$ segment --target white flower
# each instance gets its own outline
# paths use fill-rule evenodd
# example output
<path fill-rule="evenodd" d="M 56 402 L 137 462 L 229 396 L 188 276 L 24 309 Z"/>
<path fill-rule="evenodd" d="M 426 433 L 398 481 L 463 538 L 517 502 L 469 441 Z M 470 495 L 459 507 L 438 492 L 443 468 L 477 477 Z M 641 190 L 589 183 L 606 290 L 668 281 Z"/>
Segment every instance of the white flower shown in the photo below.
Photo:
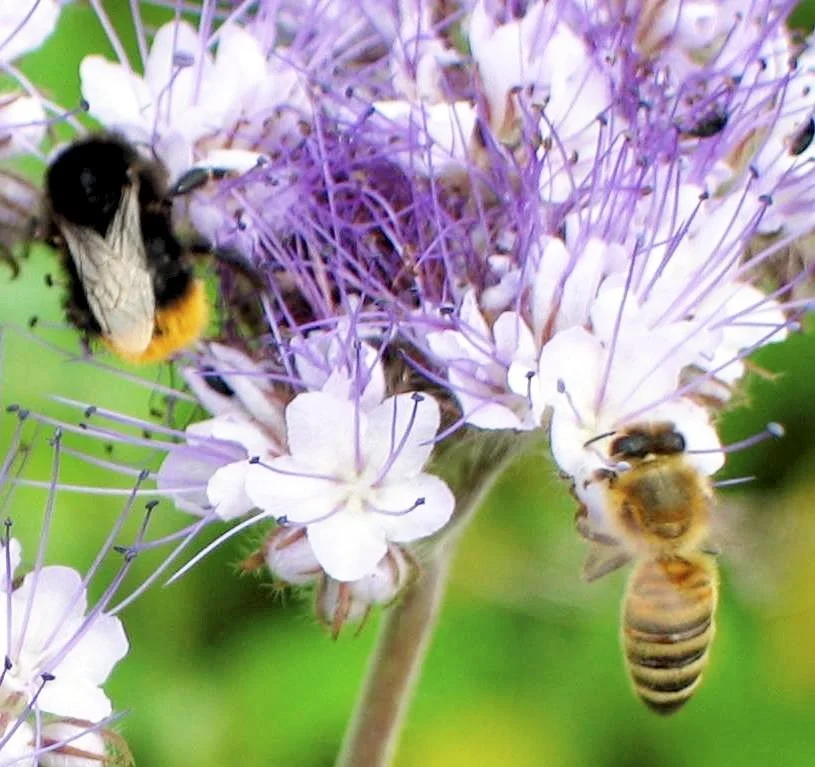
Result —
<path fill-rule="evenodd" d="M 490 17 L 485 0 L 480 0 L 474 6 L 469 25 L 469 41 L 489 106 L 490 123 L 494 131 L 510 144 L 518 131 L 522 110 L 515 106 L 517 91 L 528 91 L 534 104 L 540 108 L 542 115 L 539 126 L 542 144 L 537 156 L 544 164 L 539 186 L 542 199 L 546 201 L 561 201 L 574 191 L 575 179 L 590 171 L 602 146 L 600 117 L 611 105 L 611 90 L 608 73 L 600 68 L 582 38 L 569 27 L 565 17 L 555 5 L 544 3 L 533 4 L 522 18 L 497 25 Z"/>
<path fill-rule="evenodd" d="M 6 765 L 14 765 L 14 767 L 37 767 L 37 759 L 34 755 L 34 730 L 27 722 L 21 722 L 6 741 L 7 735 L 17 723 L 16 719 L 10 723 L 4 732 L 0 733 L 0 741 L 3 745 L 0 749 L 0 767 L 6 767 Z"/>
<path fill-rule="evenodd" d="M 19 92 L 0 94 L 0 159 L 5 159 L 13 156 L 25 154 L 36 154 L 38 148 L 45 136 L 46 128 L 46 118 L 45 111 L 39 99 L 23 95 Z"/>
<path fill-rule="evenodd" d="M 480 310 L 473 292 L 469 291 L 463 298 L 456 322 L 457 329 L 435 331 L 428 334 L 427 341 L 432 352 L 448 366 L 447 376 L 461 406 L 464 421 L 480 428 L 528 430 L 539 427 L 544 404 L 538 395 L 538 384 L 535 378 L 537 367 L 537 352 L 532 333 L 522 318 L 515 312 L 502 312 L 490 329 Z"/>
<path fill-rule="evenodd" d="M 392 85 L 397 94 L 404 96 L 408 101 L 437 103 L 445 100 L 443 71 L 445 67 L 460 62 L 461 56 L 434 33 L 433 8 L 422 0 L 404 0 L 400 4 L 401 15 L 398 34 L 393 44 L 390 66 L 392 74 Z"/>
<path fill-rule="evenodd" d="M 173 493 L 177 507 L 200 516 L 210 509 L 223 520 L 230 520 L 248 513 L 255 505 L 246 494 L 244 485 L 251 458 L 269 459 L 280 454 L 281 448 L 262 424 L 241 413 L 226 413 L 214 418 L 192 424 L 186 429 L 187 443 L 172 448 L 166 456 L 158 473 L 158 488 Z"/>
<path fill-rule="evenodd" d="M 547 393 L 546 401 L 554 406 L 550 429 L 553 456 L 561 470 L 574 478 L 607 466 L 609 455 L 601 453 L 608 441 L 592 441 L 601 435 L 637 421 L 672 422 L 685 439 L 689 449 L 716 451 L 721 446 L 703 408 L 683 399 L 672 399 L 678 387 L 680 373 L 689 361 L 680 352 L 686 328 L 680 325 L 619 335 L 612 351 L 600 338 L 579 327 L 560 332 L 545 346 L 540 359 L 540 375 Z M 723 453 L 711 452 L 699 458 L 699 469 L 710 475 L 723 465 Z"/>
<path fill-rule="evenodd" d="M 16 539 L 10 539 L 8 547 L 0 545 L 0 575 L 0 591 L 5 592 L 12 590 L 14 573 L 20 565 L 22 548 L 20 542 Z M 6 567 L 6 557 L 8 557 L 9 568 Z"/>
<path fill-rule="evenodd" d="M 213 58 L 196 31 L 188 22 L 167 23 L 156 32 L 146 63 L 143 78 L 121 64 L 111 62 L 98 55 L 87 56 L 79 67 L 83 94 L 89 105 L 90 114 L 108 127 L 119 131 L 135 142 L 149 142 L 173 177 L 177 177 L 195 161 L 195 146 L 197 141 L 215 136 L 237 121 L 244 110 L 261 108 L 255 99 L 267 75 L 266 58 L 256 38 L 246 30 L 235 25 L 225 25 L 220 31 L 218 50 Z"/>
<path fill-rule="evenodd" d="M 101 614 L 86 617 L 87 601 L 86 587 L 76 570 L 60 566 L 47 566 L 26 575 L 21 585 L 7 596 L 8 606 L 0 611 L 0 637 L 11 641 L 4 651 L 11 664 L 0 685 L 0 701 L 19 699 L 21 706 L 36 699 L 37 709 L 57 715 L 99 722 L 111 713 L 111 704 L 101 687 L 115 664 L 127 653 L 128 644 L 120 619 Z M 43 684 L 43 674 L 54 676 Z"/>
<path fill-rule="evenodd" d="M 285 426 L 279 401 L 270 382 L 268 372 L 254 360 L 242 352 L 222 344 L 212 343 L 207 345 L 207 353 L 200 361 L 199 366 L 185 368 L 182 372 L 183 377 L 201 404 L 212 414 L 217 416 L 232 413 L 243 414 L 259 422 L 272 433 L 282 434 Z"/>
<path fill-rule="evenodd" d="M 264 460 L 281 454 L 285 431 L 282 402 L 276 395 L 265 370 L 253 360 L 241 352 L 213 342 L 207 346 L 207 354 L 197 369 L 188 368 L 183 371 L 184 378 L 200 401 L 216 417 L 192 424 L 186 429 L 187 441 L 171 448 L 162 463 L 157 476 L 157 486 L 171 494 L 178 509 L 201 516 L 212 510 L 223 519 L 233 519 L 250 511 L 254 507 L 242 488 L 249 458 L 258 457 Z"/>
<path fill-rule="evenodd" d="M 50 723 L 43 727 L 43 736 L 47 741 L 56 743 L 66 741 L 65 747 L 45 752 L 40 757 L 40 767 L 97 767 L 105 763 L 106 753 L 105 740 L 99 732 L 90 731 L 85 727 L 65 721 L 58 721 Z"/>
<path fill-rule="evenodd" d="M 596 297 L 601 280 L 614 262 L 616 249 L 596 238 L 591 239 L 579 249 L 568 249 L 561 239 L 550 237 L 545 237 L 533 244 L 530 255 L 531 277 L 531 305 L 533 332 L 537 338 L 548 338 L 555 331 L 585 324 L 589 318 L 589 310 Z"/>
<path fill-rule="evenodd" d="M 328 575 L 340 581 L 356 581 L 373 571 L 387 551 L 388 542 L 407 542 L 433 534 L 449 520 L 454 507 L 454 497 L 445 482 L 421 470 L 429 458 L 440 419 L 438 405 L 430 396 L 404 394 L 389 398 L 367 413 L 350 401 L 342 400 L 324 392 L 307 392 L 296 397 L 286 409 L 290 455 L 274 459 L 266 466 L 257 465 L 250 467 L 246 482 L 247 495 L 268 515 L 305 527 L 315 556 Z"/>
<path fill-rule="evenodd" d="M 343 317 L 331 331 L 313 331 L 304 338 L 294 338 L 291 342 L 291 348 L 300 381 L 307 390 L 321 390 L 342 399 L 357 399 L 362 409 L 369 409 L 379 404 L 385 396 L 386 385 L 384 372 L 379 353 L 367 342 L 356 343 L 355 328 L 352 320 Z"/>
<path fill-rule="evenodd" d="M 461 101 L 450 103 L 426 104 L 419 105 L 403 100 L 382 100 L 374 103 L 373 107 L 383 123 L 382 129 L 384 133 L 391 131 L 399 135 L 409 134 L 409 143 L 403 147 L 393 146 L 393 157 L 424 174 L 443 174 L 464 166 L 469 154 L 469 145 L 476 121 L 476 112 L 471 104 Z"/>
<path fill-rule="evenodd" d="M 5 64 L 32 50 L 39 48 L 54 30 L 60 14 L 62 3 L 57 0 L 15 0 L 15 2 L 0 2 L 0 63 Z"/>

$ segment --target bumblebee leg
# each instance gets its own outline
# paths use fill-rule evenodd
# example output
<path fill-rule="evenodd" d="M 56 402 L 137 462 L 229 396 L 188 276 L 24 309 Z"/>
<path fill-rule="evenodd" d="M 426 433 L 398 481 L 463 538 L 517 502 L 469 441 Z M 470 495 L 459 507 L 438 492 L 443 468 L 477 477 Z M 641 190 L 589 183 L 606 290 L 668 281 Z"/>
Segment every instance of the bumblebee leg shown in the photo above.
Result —
<path fill-rule="evenodd" d="M 20 268 L 18 259 L 14 256 L 8 247 L 0 244 L 0 262 L 7 264 L 11 271 L 11 279 L 16 279 L 20 273 Z"/>
<path fill-rule="evenodd" d="M 227 267 L 237 273 L 246 280 L 254 290 L 264 293 L 268 291 L 268 286 L 262 272 L 257 269 L 251 264 L 237 251 L 225 248 L 215 247 L 203 240 L 195 240 L 185 244 L 185 250 L 191 257 L 201 259 L 212 258 L 219 264 Z"/>

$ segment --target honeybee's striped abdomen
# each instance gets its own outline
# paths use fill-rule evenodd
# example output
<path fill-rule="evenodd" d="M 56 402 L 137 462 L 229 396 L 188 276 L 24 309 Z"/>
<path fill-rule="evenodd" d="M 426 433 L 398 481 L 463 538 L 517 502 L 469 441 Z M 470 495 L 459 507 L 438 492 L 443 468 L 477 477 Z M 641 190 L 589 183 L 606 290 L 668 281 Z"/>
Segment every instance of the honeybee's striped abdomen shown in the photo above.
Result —
<path fill-rule="evenodd" d="M 700 554 L 689 556 L 667 556 L 641 562 L 632 573 L 623 607 L 622 638 L 627 664 L 636 692 L 649 707 L 661 714 L 673 713 L 688 700 L 701 681 L 715 629 L 714 624 L 717 595 L 717 572 L 709 555 Z"/>

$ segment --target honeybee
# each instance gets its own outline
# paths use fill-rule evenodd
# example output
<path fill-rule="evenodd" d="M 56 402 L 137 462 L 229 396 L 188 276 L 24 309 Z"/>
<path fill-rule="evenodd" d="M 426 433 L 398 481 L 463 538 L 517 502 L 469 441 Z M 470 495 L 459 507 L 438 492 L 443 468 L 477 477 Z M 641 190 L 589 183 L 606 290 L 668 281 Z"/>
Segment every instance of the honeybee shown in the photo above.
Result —
<path fill-rule="evenodd" d="M 584 567 L 584 578 L 594 580 L 633 560 L 635 564 L 622 604 L 621 636 L 624 658 L 635 692 L 652 710 L 664 715 L 675 712 L 688 700 L 700 684 L 715 631 L 715 613 L 718 595 L 718 572 L 709 539 L 713 494 L 710 480 L 687 461 L 685 438 L 668 422 L 633 425 L 614 435 L 609 451 L 616 468 L 598 470 L 589 482 L 601 482 L 610 518 L 610 531 L 597 532 L 590 522 L 587 508 L 582 505 L 576 520 L 578 532 L 593 543 Z"/>
<path fill-rule="evenodd" d="M 193 256 L 213 253 L 208 247 L 183 245 L 172 229 L 172 197 L 192 192 L 212 178 L 221 179 L 237 168 L 223 167 L 193 167 L 170 187 L 165 169 L 159 162 L 145 158 L 137 149 L 117 134 L 101 134 L 78 139 L 57 155 L 46 171 L 45 198 L 42 238 L 60 251 L 70 289 L 65 301 L 66 319 L 88 338 L 99 338 L 118 356 L 132 362 L 162 361 L 199 339 L 209 322 L 209 304 L 202 281 L 194 276 Z M 240 260 L 228 254 L 213 254 L 241 269 Z"/>

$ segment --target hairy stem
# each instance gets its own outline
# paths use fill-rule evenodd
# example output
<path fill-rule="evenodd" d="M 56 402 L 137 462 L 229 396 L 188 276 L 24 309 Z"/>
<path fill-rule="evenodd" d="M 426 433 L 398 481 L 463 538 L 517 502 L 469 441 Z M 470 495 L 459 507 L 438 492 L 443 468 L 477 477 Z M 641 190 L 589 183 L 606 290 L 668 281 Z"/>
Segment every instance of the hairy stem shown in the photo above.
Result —
<path fill-rule="evenodd" d="M 444 477 L 456 494 L 457 503 L 453 522 L 422 562 L 421 572 L 395 605 L 389 609 L 384 619 L 354 714 L 347 729 L 336 767 L 387 767 L 391 762 L 406 713 L 425 658 L 442 605 L 448 573 L 460 536 L 489 489 L 523 442 L 516 434 L 512 440 L 505 435 L 494 432 L 470 436 L 441 451 L 435 462 L 436 471 Z"/>

